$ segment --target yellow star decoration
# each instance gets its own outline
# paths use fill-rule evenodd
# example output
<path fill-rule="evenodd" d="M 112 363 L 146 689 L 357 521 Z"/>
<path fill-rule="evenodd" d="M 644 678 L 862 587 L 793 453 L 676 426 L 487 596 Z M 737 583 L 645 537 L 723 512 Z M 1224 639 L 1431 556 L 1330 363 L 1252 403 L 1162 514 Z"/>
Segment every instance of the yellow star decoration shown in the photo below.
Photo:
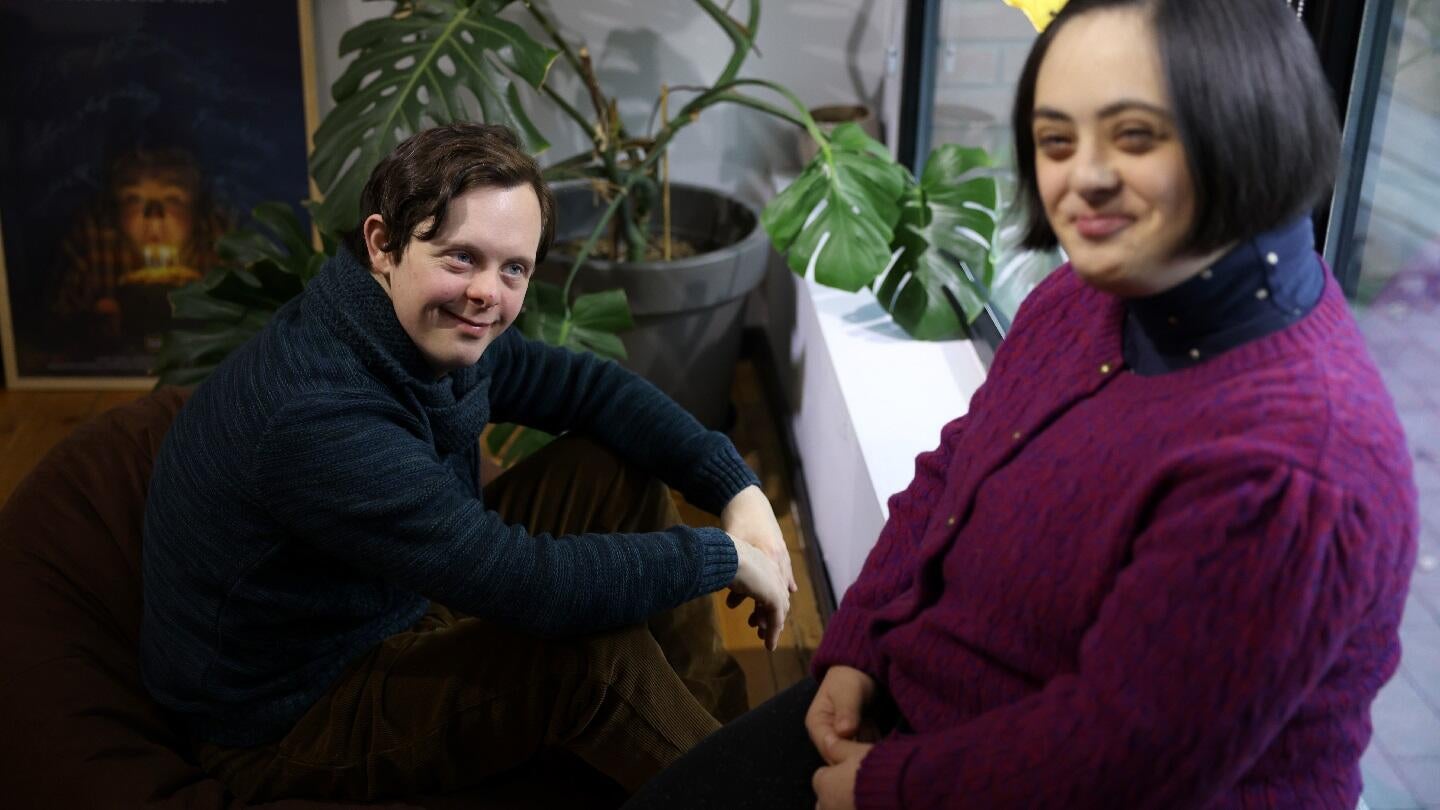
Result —
<path fill-rule="evenodd" d="M 1006 4 L 1019 9 L 1024 12 L 1037 31 L 1042 32 L 1065 5 L 1068 0 L 1004 0 Z"/>

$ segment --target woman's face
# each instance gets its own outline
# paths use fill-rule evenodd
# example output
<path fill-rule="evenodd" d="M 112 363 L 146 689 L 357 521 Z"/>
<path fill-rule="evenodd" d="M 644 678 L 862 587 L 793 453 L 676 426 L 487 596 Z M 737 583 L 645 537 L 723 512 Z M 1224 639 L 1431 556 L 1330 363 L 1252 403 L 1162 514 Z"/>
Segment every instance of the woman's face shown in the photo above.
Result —
<path fill-rule="evenodd" d="M 1189 232 L 1195 216 L 1192 180 L 1174 118 L 1154 33 L 1146 16 L 1134 8 L 1090 12 L 1068 22 L 1054 37 L 1037 75 L 1032 123 L 1037 181 L 1046 216 L 1077 273 L 1092 286 L 1121 296 L 1144 296 L 1168 289 L 1202 270 L 1214 257 L 1184 257 L 1176 254 Z"/>

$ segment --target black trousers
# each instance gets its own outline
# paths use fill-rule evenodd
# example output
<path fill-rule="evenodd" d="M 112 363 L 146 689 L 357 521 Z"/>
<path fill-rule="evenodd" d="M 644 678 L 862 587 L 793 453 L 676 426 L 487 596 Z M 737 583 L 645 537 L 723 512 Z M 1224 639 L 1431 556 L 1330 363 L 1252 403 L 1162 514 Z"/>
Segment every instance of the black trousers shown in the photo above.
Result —
<path fill-rule="evenodd" d="M 818 689 L 818 683 L 808 677 L 708 737 L 657 776 L 651 779 L 623 806 L 628 810 L 669 810 L 676 807 L 691 810 L 811 810 L 817 801 L 811 781 L 816 770 L 826 764 L 809 739 L 803 719 Z"/>

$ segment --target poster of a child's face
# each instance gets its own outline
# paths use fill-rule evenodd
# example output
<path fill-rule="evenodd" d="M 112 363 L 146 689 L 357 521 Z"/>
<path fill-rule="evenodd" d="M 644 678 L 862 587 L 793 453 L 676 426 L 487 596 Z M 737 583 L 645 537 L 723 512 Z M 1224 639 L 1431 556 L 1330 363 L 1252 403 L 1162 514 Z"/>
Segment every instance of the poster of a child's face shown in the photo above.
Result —
<path fill-rule="evenodd" d="M 216 241 L 236 227 L 255 204 L 268 200 L 301 201 L 308 192 L 305 156 L 305 78 L 300 67 L 302 4 L 287 0 L 0 0 L 0 71 L 24 78 L 0 91 L 0 160 L 0 220 L 10 331 L 5 336 L 8 373 L 32 386 L 51 380 L 130 378 L 144 386 L 164 333 L 172 327 L 168 294 L 201 279 L 221 262 Z"/>
<path fill-rule="evenodd" d="M 110 190 L 120 229 L 130 250 L 140 255 L 140 265 L 120 276 L 119 284 L 152 283 L 177 284 L 196 280 L 200 276 L 194 251 L 206 234 L 194 232 L 200 193 L 198 171 L 176 159 L 176 163 L 130 169 L 118 177 Z"/>

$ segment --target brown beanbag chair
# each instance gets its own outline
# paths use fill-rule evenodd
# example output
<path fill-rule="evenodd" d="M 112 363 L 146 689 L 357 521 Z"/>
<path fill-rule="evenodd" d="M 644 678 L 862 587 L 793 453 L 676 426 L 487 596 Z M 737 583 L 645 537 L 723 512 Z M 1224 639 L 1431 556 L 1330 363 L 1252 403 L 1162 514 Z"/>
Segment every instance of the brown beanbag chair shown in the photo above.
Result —
<path fill-rule="evenodd" d="M 142 603 L 140 554 L 145 495 L 156 452 L 185 395 L 176 389 L 164 389 L 92 419 L 55 447 L 19 485 L 0 511 L 0 798 L 6 808 L 144 807 L 233 808 L 242 804 L 196 765 L 189 742 L 174 719 L 148 696 L 141 680 L 137 653 Z M 556 755 L 465 794 L 407 799 L 391 807 L 614 807 L 622 797 L 617 787 L 570 759 Z M 295 810 L 343 805 L 295 800 L 267 806 Z"/>

